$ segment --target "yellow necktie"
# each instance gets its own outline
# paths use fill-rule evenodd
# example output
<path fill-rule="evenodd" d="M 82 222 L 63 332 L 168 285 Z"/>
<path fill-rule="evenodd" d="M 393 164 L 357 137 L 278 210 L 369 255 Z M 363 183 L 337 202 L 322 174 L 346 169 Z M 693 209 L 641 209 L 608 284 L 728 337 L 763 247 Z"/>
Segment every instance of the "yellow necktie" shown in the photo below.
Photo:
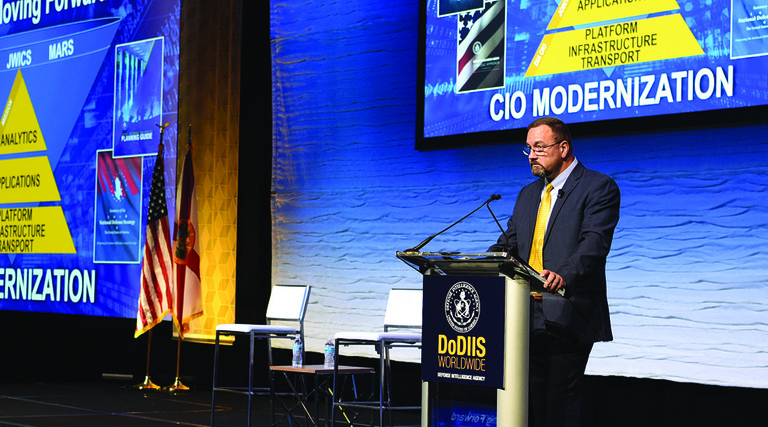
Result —
<path fill-rule="evenodd" d="M 553 188 L 552 183 L 549 183 L 542 198 L 537 217 L 529 260 L 529 265 L 539 273 L 543 268 L 543 257 L 542 253 L 543 247 L 543 242 L 548 218 L 551 205 L 551 192 Z"/>

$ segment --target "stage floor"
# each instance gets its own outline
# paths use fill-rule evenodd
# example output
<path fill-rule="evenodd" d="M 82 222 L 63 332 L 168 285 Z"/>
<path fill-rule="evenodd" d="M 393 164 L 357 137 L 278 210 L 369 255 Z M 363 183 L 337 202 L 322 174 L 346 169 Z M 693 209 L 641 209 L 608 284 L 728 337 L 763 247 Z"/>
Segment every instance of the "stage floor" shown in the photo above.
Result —
<path fill-rule="evenodd" d="M 211 414 L 211 389 L 194 389 L 174 394 L 160 391 L 144 391 L 134 389 L 133 385 L 113 380 L 104 380 L 90 383 L 44 383 L 0 384 L 0 426 L 61 427 L 73 426 L 82 427 L 96 426 L 101 427 L 160 427 L 173 425 L 184 426 L 210 426 Z M 246 426 L 246 395 L 217 392 L 215 423 L 216 427 Z M 254 396 L 253 427 L 271 426 L 269 396 Z M 401 420 L 395 419 L 395 426 L 413 426 L 418 424 L 418 416 L 410 416 Z M 288 426 L 286 420 L 278 424 Z"/>
<path fill-rule="evenodd" d="M 52 426 L 106 426 L 110 427 L 141 426 L 149 427 L 174 425 L 191 426 L 209 426 L 211 415 L 211 390 L 192 390 L 174 395 L 165 392 L 136 390 L 130 385 L 114 381 L 102 381 L 91 383 L 44 383 L 0 384 L 0 425 L 45 427 Z M 217 404 L 217 426 L 245 425 L 245 396 L 220 394 Z M 263 397 L 253 412 L 259 418 L 269 420 L 269 410 L 268 397 Z"/>

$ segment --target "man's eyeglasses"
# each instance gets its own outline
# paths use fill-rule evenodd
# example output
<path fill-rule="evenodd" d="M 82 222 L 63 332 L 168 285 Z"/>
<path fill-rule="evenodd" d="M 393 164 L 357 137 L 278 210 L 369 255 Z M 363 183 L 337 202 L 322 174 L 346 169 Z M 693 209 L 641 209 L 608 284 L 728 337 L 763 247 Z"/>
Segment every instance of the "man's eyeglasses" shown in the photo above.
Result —
<path fill-rule="evenodd" d="M 565 141 L 561 141 L 550 145 L 542 146 L 536 146 L 532 147 L 527 145 L 524 146 L 522 150 L 526 156 L 530 156 L 531 152 L 532 152 L 538 155 L 541 155 L 546 153 L 548 149 L 556 145 L 560 144 Z"/>

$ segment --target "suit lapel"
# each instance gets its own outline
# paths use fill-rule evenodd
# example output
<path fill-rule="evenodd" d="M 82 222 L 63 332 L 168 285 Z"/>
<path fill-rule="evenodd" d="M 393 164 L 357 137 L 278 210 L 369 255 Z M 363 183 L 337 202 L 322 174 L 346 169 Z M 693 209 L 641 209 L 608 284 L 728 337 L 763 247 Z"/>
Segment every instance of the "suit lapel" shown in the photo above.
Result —
<path fill-rule="evenodd" d="M 584 169 L 583 165 L 579 162 L 569 176 L 562 189 L 562 196 L 558 196 L 558 194 L 554 194 L 552 199 L 554 203 L 545 234 L 543 246 L 546 246 L 553 225 L 571 193 L 578 184 L 583 174 Z"/>

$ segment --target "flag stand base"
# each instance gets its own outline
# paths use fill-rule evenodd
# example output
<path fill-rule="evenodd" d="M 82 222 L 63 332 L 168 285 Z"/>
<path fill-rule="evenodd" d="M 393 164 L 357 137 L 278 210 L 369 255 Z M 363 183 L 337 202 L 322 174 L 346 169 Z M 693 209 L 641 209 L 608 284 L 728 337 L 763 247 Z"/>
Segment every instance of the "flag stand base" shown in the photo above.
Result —
<path fill-rule="evenodd" d="M 162 389 L 162 391 L 167 392 L 173 393 L 183 391 L 188 391 L 189 389 L 190 388 L 182 384 L 179 377 L 176 377 L 174 383 L 171 385 L 167 386 Z"/>
<path fill-rule="evenodd" d="M 143 383 L 135 385 L 134 388 L 140 390 L 159 390 L 162 388 L 152 382 L 149 376 L 146 376 Z"/>
<path fill-rule="evenodd" d="M 173 384 L 163 388 L 162 391 L 172 393 L 187 391 L 190 389 L 181 383 L 179 371 L 180 371 L 180 361 L 181 343 L 183 338 L 181 333 L 179 333 L 178 345 L 177 347 L 176 372 L 176 376 Z"/>

